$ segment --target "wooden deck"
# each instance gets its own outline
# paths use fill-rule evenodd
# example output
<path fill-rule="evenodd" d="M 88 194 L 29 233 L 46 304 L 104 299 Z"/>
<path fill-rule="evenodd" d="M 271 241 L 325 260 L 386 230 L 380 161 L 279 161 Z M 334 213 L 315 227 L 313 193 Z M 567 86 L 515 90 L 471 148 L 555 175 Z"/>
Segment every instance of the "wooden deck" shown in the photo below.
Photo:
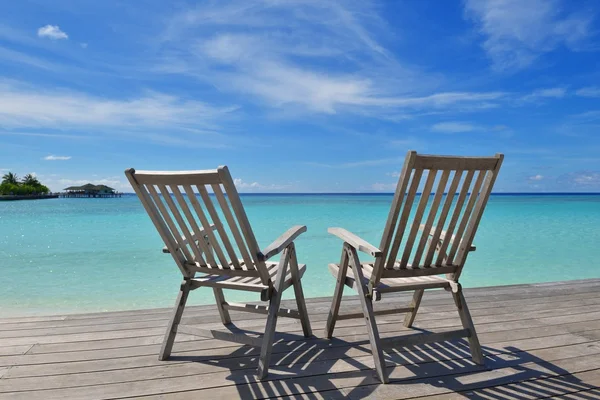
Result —
<path fill-rule="evenodd" d="M 467 289 L 465 293 L 487 358 L 485 368 L 473 364 L 465 341 L 401 348 L 385 355 L 390 367 L 391 384 L 382 386 L 376 379 L 363 319 L 338 321 L 333 341 L 320 338 L 330 304 L 330 298 L 308 299 L 308 306 L 315 336 L 304 341 L 299 321 L 280 318 L 268 381 L 256 382 L 257 349 L 179 334 L 171 360 L 159 362 L 157 357 L 170 310 L 162 309 L 75 315 L 8 318 L 0 320 L 0 399 L 96 399 L 141 398 L 145 399 L 318 398 L 436 399 L 441 398 L 529 399 L 537 398 L 600 399 L 600 279 L 546 284 Z M 416 329 L 439 331 L 459 328 L 460 324 L 451 296 L 443 291 L 427 291 L 415 324 Z M 219 317 L 215 307 L 202 306 L 186 308 L 185 323 L 196 321 L 204 326 L 218 323 Z M 403 314 L 378 317 L 382 337 L 410 331 L 402 327 Z M 261 330 L 265 319 L 262 315 L 232 313 L 233 320 L 240 328 Z M 384 308 L 403 307 L 411 296 L 404 294 L 384 297 L 375 307 Z M 357 298 L 347 297 L 342 303 L 342 311 L 359 311 Z"/>

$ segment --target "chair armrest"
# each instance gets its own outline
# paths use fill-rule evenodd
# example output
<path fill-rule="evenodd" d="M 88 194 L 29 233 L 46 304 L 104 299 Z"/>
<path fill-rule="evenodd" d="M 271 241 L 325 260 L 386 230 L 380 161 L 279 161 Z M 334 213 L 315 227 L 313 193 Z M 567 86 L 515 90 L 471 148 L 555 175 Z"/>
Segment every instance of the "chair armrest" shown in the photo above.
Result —
<path fill-rule="evenodd" d="M 350 232 L 345 229 L 337 227 L 328 227 L 328 232 L 333 235 L 338 237 L 358 250 L 371 255 L 374 257 L 378 257 L 382 255 L 381 250 L 374 246 L 358 236 Z"/>
<path fill-rule="evenodd" d="M 258 256 L 261 261 L 265 261 L 284 250 L 286 248 L 301 234 L 307 231 L 307 226 L 298 225 L 292 227 L 284 233 L 263 250 Z"/>
<path fill-rule="evenodd" d="M 439 237 L 439 240 L 443 241 L 448 233 L 445 231 L 443 229 Z M 432 227 L 429 233 L 428 232 L 429 236 L 433 236 L 435 233 L 436 227 Z M 473 251 L 477 250 L 475 245 L 471 245 L 468 251 Z M 421 224 L 419 230 L 422 231 L 424 230 L 425 226 L 424 224 Z M 452 242 L 454 242 L 455 238 L 455 234 L 454 236 L 453 234 L 450 240 Z"/>
<path fill-rule="evenodd" d="M 166 254 L 170 254 L 170 252 L 166 246 L 165 245 L 162 249 L 162 252 Z M 184 238 L 186 237 L 182 237 L 182 242 L 184 245 L 187 244 L 187 239 Z M 213 224 L 211 224 L 210 229 L 214 231 L 216 228 L 217 227 Z M 192 235 L 193 240 L 195 241 L 200 240 L 195 236 L 197 235 Z M 202 235 L 205 231 L 204 229 L 200 229 L 200 234 Z"/>

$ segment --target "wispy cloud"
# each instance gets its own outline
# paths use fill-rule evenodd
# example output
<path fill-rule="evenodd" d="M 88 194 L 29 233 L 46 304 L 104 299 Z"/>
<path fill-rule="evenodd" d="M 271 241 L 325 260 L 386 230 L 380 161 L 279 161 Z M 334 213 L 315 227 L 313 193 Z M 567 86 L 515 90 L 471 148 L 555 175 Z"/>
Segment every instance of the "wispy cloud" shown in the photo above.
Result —
<path fill-rule="evenodd" d="M 444 122 L 435 124 L 430 129 L 435 132 L 446 133 L 455 133 L 472 132 L 478 128 L 474 125 L 469 123 L 461 122 Z"/>
<path fill-rule="evenodd" d="M 591 87 L 586 87 L 578 89 L 575 93 L 576 95 L 584 97 L 600 97 L 600 87 L 598 86 L 589 86 Z"/>
<path fill-rule="evenodd" d="M 430 129 L 432 132 L 452 134 L 455 133 L 482 132 L 490 132 L 501 133 L 505 135 L 511 134 L 510 128 L 505 125 L 500 124 L 494 125 L 489 125 L 475 124 L 470 122 L 456 121 L 449 121 L 445 122 L 442 122 L 432 125 Z"/>
<path fill-rule="evenodd" d="M 262 184 L 256 181 L 252 182 L 247 182 L 240 178 L 235 178 L 234 183 L 237 189 L 241 191 L 271 191 L 290 189 L 293 186 L 289 184 Z"/>
<path fill-rule="evenodd" d="M 577 172 L 570 173 L 558 179 L 563 183 L 570 184 L 574 187 L 580 189 L 596 189 L 600 188 L 600 172 L 594 171 L 579 171 Z"/>
<path fill-rule="evenodd" d="M 37 32 L 37 35 L 42 38 L 48 38 L 54 40 L 68 39 L 68 35 L 63 31 L 61 30 L 59 26 L 55 25 L 46 25 L 39 28 Z"/>
<path fill-rule="evenodd" d="M 540 181 L 544 179 L 544 176 L 539 174 L 538 174 L 528 177 L 529 182 L 530 181 Z"/>
<path fill-rule="evenodd" d="M 216 107 L 194 100 L 185 100 L 172 95 L 154 92 L 150 92 L 128 99 L 112 99 L 97 97 L 82 93 L 56 88 L 43 88 L 0 81 L 0 123 L 5 127 L 21 128 L 42 127 L 46 128 L 93 127 L 146 127 L 168 126 L 172 128 L 201 128 L 208 129 L 215 128 L 214 121 L 229 114 L 237 109 L 237 107 Z"/>
<path fill-rule="evenodd" d="M 334 164 L 315 162 L 307 162 L 304 164 L 312 166 L 328 168 L 348 168 L 363 167 L 383 165 L 397 163 L 401 162 L 403 158 L 385 158 L 369 160 L 365 160 L 359 161 L 342 163 L 338 164 Z"/>
<path fill-rule="evenodd" d="M 591 15 L 582 10 L 578 13 L 566 14 L 562 11 L 561 0 L 465 0 L 465 15 L 475 23 L 479 33 L 485 37 L 483 47 L 492 61 L 495 68 L 499 70 L 517 69 L 529 66 L 543 53 L 551 52 L 561 45 L 576 50 L 587 37 L 591 35 L 590 26 L 592 19 Z"/>
<path fill-rule="evenodd" d="M 531 93 L 521 97 L 521 101 L 530 102 L 537 101 L 547 99 L 557 99 L 565 97 L 567 93 L 567 89 L 563 87 L 556 87 L 554 88 L 536 89 Z"/>
<path fill-rule="evenodd" d="M 371 189 L 377 191 L 390 192 L 394 192 L 396 188 L 397 184 L 395 183 L 374 183 L 371 185 Z"/>
<path fill-rule="evenodd" d="M 472 110 L 488 108 L 505 95 L 498 92 L 462 92 L 435 90 L 438 78 L 399 61 L 380 43 L 379 38 L 388 35 L 387 26 L 371 3 L 361 1 L 327 2 L 312 0 L 296 0 L 284 2 L 260 1 L 249 3 L 240 0 L 227 2 L 207 2 L 176 15 L 169 23 L 162 37 L 163 62 L 157 70 L 167 73 L 186 74 L 216 86 L 219 90 L 249 96 L 267 107 L 293 109 L 315 113 L 333 114 L 345 112 L 389 118 L 421 110 Z"/>
<path fill-rule="evenodd" d="M 73 157 L 69 156 L 61 156 L 53 155 L 49 155 L 45 157 L 42 159 L 49 161 L 58 161 L 69 160 Z"/>

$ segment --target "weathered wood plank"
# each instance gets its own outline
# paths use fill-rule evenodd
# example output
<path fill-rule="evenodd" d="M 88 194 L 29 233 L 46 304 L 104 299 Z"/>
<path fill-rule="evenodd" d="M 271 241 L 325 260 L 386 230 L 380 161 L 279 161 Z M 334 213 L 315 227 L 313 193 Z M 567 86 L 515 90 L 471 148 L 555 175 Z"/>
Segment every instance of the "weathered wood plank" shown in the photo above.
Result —
<path fill-rule="evenodd" d="M 114 344 L 105 350 L 102 345 L 100 350 L 93 351 L 96 341 L 84 342 L 77 347 L 78 343 L 69 343 L 37 345 L 30 350 L 27 358 L 19 357 L 6 357 L 0 358 L 0 363 L 7 365 L 17 365 L 25 362 L 33 364 L 109 358 L 155 354 L 158 350 L 153 346 L 135 346 L 136 338 L 132 338 L 121 346 Z M 543 323 L 543 319 L 531 319 L 531 314 L 521 313 L 522 320 L 507 322 L 502 317 L 494 316 L 479 317 L 478 325 L 480 332 L 501 332 L 508 329 L 518 329 L 512 335 L 517 335 L 521 332 L 545 336 L 562 333 L 575 332 L 585 330 L 600 329 L 600 320 L 585 320 L 578 323 L 568 322 L 564 325 L 547 326 Z M 339 337 L 345 339 L 349 335 L 358 335 L 366 333 L 363 322 L 359 320 L 339 321 Z M 426 321 L 420 321 L 416 328 L 425 329 L 434 329 L 460 327 L 458 316 L 442 320 Z M 213 342 L 191 341 L 194 337 L 184 337 L 185 342 L 175 347 L 177 351 L 189 351 L 205 348 L 209 346 L 227 347 L 226 343 Z M 397 325 L 402 319 L 397 316 L 379 318 L 380 332 L 386 334 L 398 331 Z M 300 325 L 291 320 L 292 324 L 280 325 L 281 340 L 295 340 L 299 338 L 292 333 L 299 332 Z M 321 327 L 324 322 L 320 321 L 316 326 Z M 118 340 L 111 340 L 111 343 L 118 342 Z M 490 340 L 484 335 L 484 340 Z M 352 325 L 358 323 L 358 327 Z M 568 314 L 565 318 L 570 319 Z"/>
<path fill-rule="evenodd" d="M 522 306 L 527 310 L 552 308 L 558 306 L 566 307 L 579 305 L 583 306 L 600 304 L 600 298 L 589 295 L 597 291 L 588 292 L 558 295 L 548 294 L 537 297 L 527 297 L 527 302 L 523 301 L 524 297 L 512 295 L 508 297 L 488 296 L 476 296 L 472 294 L 468 294 L 470 310 L 481 309 L 488 309 L 500 307 Z M 0 331 L 29 331 L 33 329 L 52 328 L 64 328 L 74 326 L 87 326 L 92 327 L 91 331 L 102 330 L 101 326 L 118 324 L 123 327 L 125 323 L 157 321 L 167 321 L 170 312 L 157 309 L 155 313 L 140 312 L 132 315 L 114 316 L 110 313 L 97 313 L 105 316 L 101 318 L 75 319 L 52 319 L 41 322 L 28 322 L 0 323 Z M 421 312 L 451 310 L 455 308 L 446 292 L 429 291 L 423 300 Z M 214 313 L 215 306 L 187 306 L 183 319 L 200 316 L 208 322 L 215 322 L 219 319 Z M 310 306 L 311 314 L 327 312 L 331 304 L 331 298 L 309 298 L 305 300 Z M 400 306 L 409 303 L 410 299 L 406 294 L 386 296 L 384 304 L 396 303 Z M 344 307 L 359 305 L 357 296 L 344 296 Z M 291 300 L 283 300 L 281 304 L 285 307 L 295 307 L 295 302 Z M 233 314 L 236 320 L 253 318 L 243 314 Z M 114 330 L 115 326 L 110 326 L 106 330 Z M 467 294 L 473 291 L 466 289 Z M 490 313 L 497 313 L 493 309 Z"/>
<path fill-rule="evenodd" d="M 600 286 L 600 279 L 586 279 L 578 280 L 529 284 L 522 284 L 464 289 L 472 310 L 474 302 L 495 302 L 499 300 L 507 300 L 506 294 L 510 294 L 510 299 L 528 299 L 548 297 L 578 295 L 595 292 Z M 28 322 L 88 320 L 92 323 L 98 324 L 113 317 L 147 317 L 151 315 L 169 315 L 172 309 L 171 307 L 164 308 L 85 313 L 50 316 L 13 317 L 0 318 L 0 327 L 5 323 L 24 323 Z M 447 298 L 447 294 L 441 291 L 430 291 L 427 296 L 428 302 Z M 212 310 L 214 305 L 198 305 L 186 307 L 186 312 Z M 322 302 L 332 302 L 329 297 L 306 298 L 307 304 Z M 405 299 L 406 294 L 391 294 L 385 298 Z M 284 303 L 291 300 L 283 300 Z M 350 298 L 357 296 L 346 296 Z"/>
<path fill-rule="evenodd" d="M 42 336 L 59 334 L 80 333 L 107 331 L 156 328 L 165 326 L 169 315 L 167 314 L 156 319 L 149 319 L 141 316 L 139 321 L 133 321 L 127 317 L 121 317 L 106 324 L 91 324 L 77 325 L 77 321 L 63 321 L 64 325 L 37 328 L 31 327 L 24 329 L 12 329 L 8 331 L 0 331 L 0 337 L 11 337 Z M 574 300 L 568 300 L 572 296 L 548 297 L 539 298 L 534 301 L 530 301 L 520 307 L 522 311 L 550 309 L 554 307 L 559 314 L 561 309 L 582 307 L 582 312 L 587 312 L 590 306 L 600 306 L 600 298 L 589 293 L 574 295 Z M 489 314 L 515 313 L 513 306 L 523 303 L 518 300 L 487 302 L 477 302 L 475 297 L 468 297 L 471 312 L 475 316 Z M 428 301 L 429 293 L 425 296 L 420 309 L 422 314 L 420 318 L 431 318 L 441 315 L 448 315 L 443 311 L 453 311 L 455 308 L 447 292 L 442 292 L 445 296 L 437 301 Z M 213 304 L 210 315 L 204 310 L 197 312 L 189 312 L 187 308 L 183 319 L 184 323 L 188 318 L 202 317 L 202 321 L 217 323 L 220 319 Z M 320 305 L 310 307 L 311 320 L 313 315 L 328 312 L 331 299 L 328 303 L 317 303 Z M 357 297 L 343 299 L 344 309 L 355 306 L 357 312 L 360 306 Z M 246 314 L 232 314 L 234 320 L 261 319 L 260 315 L 256 317 Z M 287 301 L 286 305 L 295 309 L 294 301 Z M 403 295 L 404 304 L 409 303 L 409 298 Z M 384 304 L 397 303 L 387 298 Z M 438 314 L 427 313 L 431 311 L 439 311 Z M 404 307 L 402 303 L 398 302 L 398 307 Z M 10 327 L 17 327 L 22 324 L 17 324 Z"/>
<path fill-rule="evenodd" d="M 364 322 L 350 320 L 338 321 L 335 339 L 303 338 L 301 326 L 297 320 L 282 320 L 272 351 L 271 374 L 266 382 L 258 383 L 255 374 L 259 350 L 213 339 L 198 340 L 186 335 L 179 336 L 170 362 L 159 362 L 156 357 L 167 316 L 166 310 L 143 310 L 139 312 L 109 313 L 87 318 L 35 320 L 16 319 L 28 325 L 18 330 L 19 321 L 8 322 L 8 329 L 0 330 L 0 398 L 116 398 L 130 396 L 162 396 L 167 399 L 186 398 L 218 398 L 291 396 L 295 398 L 408 398 L 418 396 L 463 396 L 476 390 L 475 397 L 513 398 L 517 392 L 525 398 L 556 396 L 579 392 L 588 394 L 586 400 L 596 395 L 591 384 L 600 382 L 594 372 L 600 367 L 600 303 L 597 296 L 600 280 L 591 280 L 578 283 L 548 284 L 465 290 L 470 309 L 487 359 L 485 368 L 477 366 L 470 360 L 468 346 L 465 340 L 392 349 L 384 355 L 392 382 L 387 390 L 376 380 Z M 450 294 L 439 291 L 425 294 L 415 328 L 437 332 L 461 327 L 457 312 L 448 313 L 454 307 Z M 412 331 L 401 329 L 404 314 L 378 316 L 379 333 L 383 339 Z M 331 298 L 307 299 L 308 309 L 315 329 L 323 329 Z M 190 307 L 183 319 L 191 322 L 220 322 L 216 307 Z M 381 303 L 390 310 L 405 307 L 411 299 L 408 295 L 385 297 Z M 264 326 L 264 316 L 231 312 L 244 317 L 241 324 L 260 331 Z M 359 310 L 358 298 L 343 299 L 342 312 Z M 9 343 L 14 340 L 40 340 L 48 343 Z M 514 313 L 515 306 L 520 304 L 520 313 Z M 285 300 L 290 305 L 293 309 L 293 300 Z"/>
<path fill-rule="evenodd" d="M 483 388 L 501 380 L 508 384 L 518 379 L 522 380 L 589 370 L 600 361 L 600 346 L 591 355 L 587 349 L 572 350 L 566 358 L 564 354 L 554 353 L 551 348 L 534 351 L 519 351 L 509 354 L 502 354 L 490 361 L 493 365 L 489 371 L 464 358 L 457 364 L 440 363 L 436 360 L 422 363 L 411 362 L 398 365 L 391 365 L 391 377 L 397 384 L 379 385 L 370 370 L 369 356 L 355 357 L 355 362 L 348 362 L 344 359 L 314 362 L 309 365 L 294 365 L 289 371 L 295 375 L 280 374 L 263 383 L 257 382 L 254 376 L 244 370 L 234 373 L 230 371 L 206 374 L 200 379 L 192 379 L 188 376 L 167 377 L 136 381 L 22 392 L 4 393 L 3 398 L 13 398 L 44 399 L 67 398 L 71 399 L 104 398 L 113 398 L 186 392 L 187 396 L 214 398 L 250 397 L 261 398 L 335 389 L 341 390 L 350 398 L 364 398 L 371 395 L 380 398 L 407 398 L 423 395 L 449 393 L 458 390 Z M 196 363 L 187 363 L 193 367 Z"/>

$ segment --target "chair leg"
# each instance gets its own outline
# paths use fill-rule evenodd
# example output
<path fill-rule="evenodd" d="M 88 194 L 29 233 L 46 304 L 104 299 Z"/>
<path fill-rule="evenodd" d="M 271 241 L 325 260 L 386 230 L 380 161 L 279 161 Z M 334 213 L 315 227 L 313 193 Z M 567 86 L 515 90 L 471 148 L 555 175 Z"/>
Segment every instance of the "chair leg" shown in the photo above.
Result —
<path fill-rule="evenodd" d="M 333 337 L 333 333 L 338 314 L 343 293 L 349 260 L 345 247 L 342 252 L 337 279 L 336 285 L 330 309 L 324 333 L 325 337 L 329 338 Z"/>
<path fill-rule="evenodd" d="M 372 349 L 375 367 L 377 373 L 381 382 L 385 384 L 389 382 L 383 352 L 380 345 L 380 339 L 373 311 L 372 299 L 366 296 L 367 290 L 364 277 L 357 254 L 355 249 L 348 246 L 348 250 L 350 259 L 350 264 L 352 267 L 356 281 L 356 286 L 363 311 L 364 316 Z"/>
<path fill-rule="evenodd" d="M 290 271 L 293 283 L 296 301 L 304 336 L 308 337 L 312 335 L 312 332 L 309 317 L 307 310 L 300 277 L 296 253 L 294 244 L 289 245 L 291 254 L 290 261 Z"/>
<path fill-rule="evenodd" d="M 159 355 L 159 360 L 162 361 L 169 358 L 174 342 L 178 326 L 180 322 L 190 290 L 190 281 L 186 280 L 181 286 L 167 329 L 161 348 Z"/>
<path fill-rule="evenodd" d="M 231 319 L 228 310 L 223 307 L 223 303 L 225 302 L 223 291 L 221 288 L 213 288 L 213 290 L 215 297 L 216 302 L 220 317 L 223 324 L 226 325 L 231 323 Z"/>
<path fill-rule="evenodd" d="M 480 343 L 478 339 L 474 325 L 465 299 L 460 286 L 458 286 L 458 290 L 452 292 L 453 297 L 459 312 L 463 328 L 468 329 L 470 333 L 468 341 L 473 361 L 479 365 L 484 365 L 484 359 Z"/>
<path fill-rule="evenodd" d="M 272 296 L 269 302 L 268 313 L 261 349 L 257 374 L 259 379 L 262 380 L 268 375 L 268 371 L 275 332 L 276 328 L 278 313 L 280 306 L 285 278 L 290 257 L 290 252 L 288 248 L 286 248 L 281 257 L 275 279 L 274 287 L 272 292 Z"/>
<path fill-rule="evenodd" d="M 408 328 L 412 327 L 414 321 L 419 308 L 420 304 L 424 291 L 423 289 L 419 289 L 414 292 L 413 298 L 409 306 L 413 308 L 410 312 L 406 314 L 404 322 L 404 326 Z"/>

